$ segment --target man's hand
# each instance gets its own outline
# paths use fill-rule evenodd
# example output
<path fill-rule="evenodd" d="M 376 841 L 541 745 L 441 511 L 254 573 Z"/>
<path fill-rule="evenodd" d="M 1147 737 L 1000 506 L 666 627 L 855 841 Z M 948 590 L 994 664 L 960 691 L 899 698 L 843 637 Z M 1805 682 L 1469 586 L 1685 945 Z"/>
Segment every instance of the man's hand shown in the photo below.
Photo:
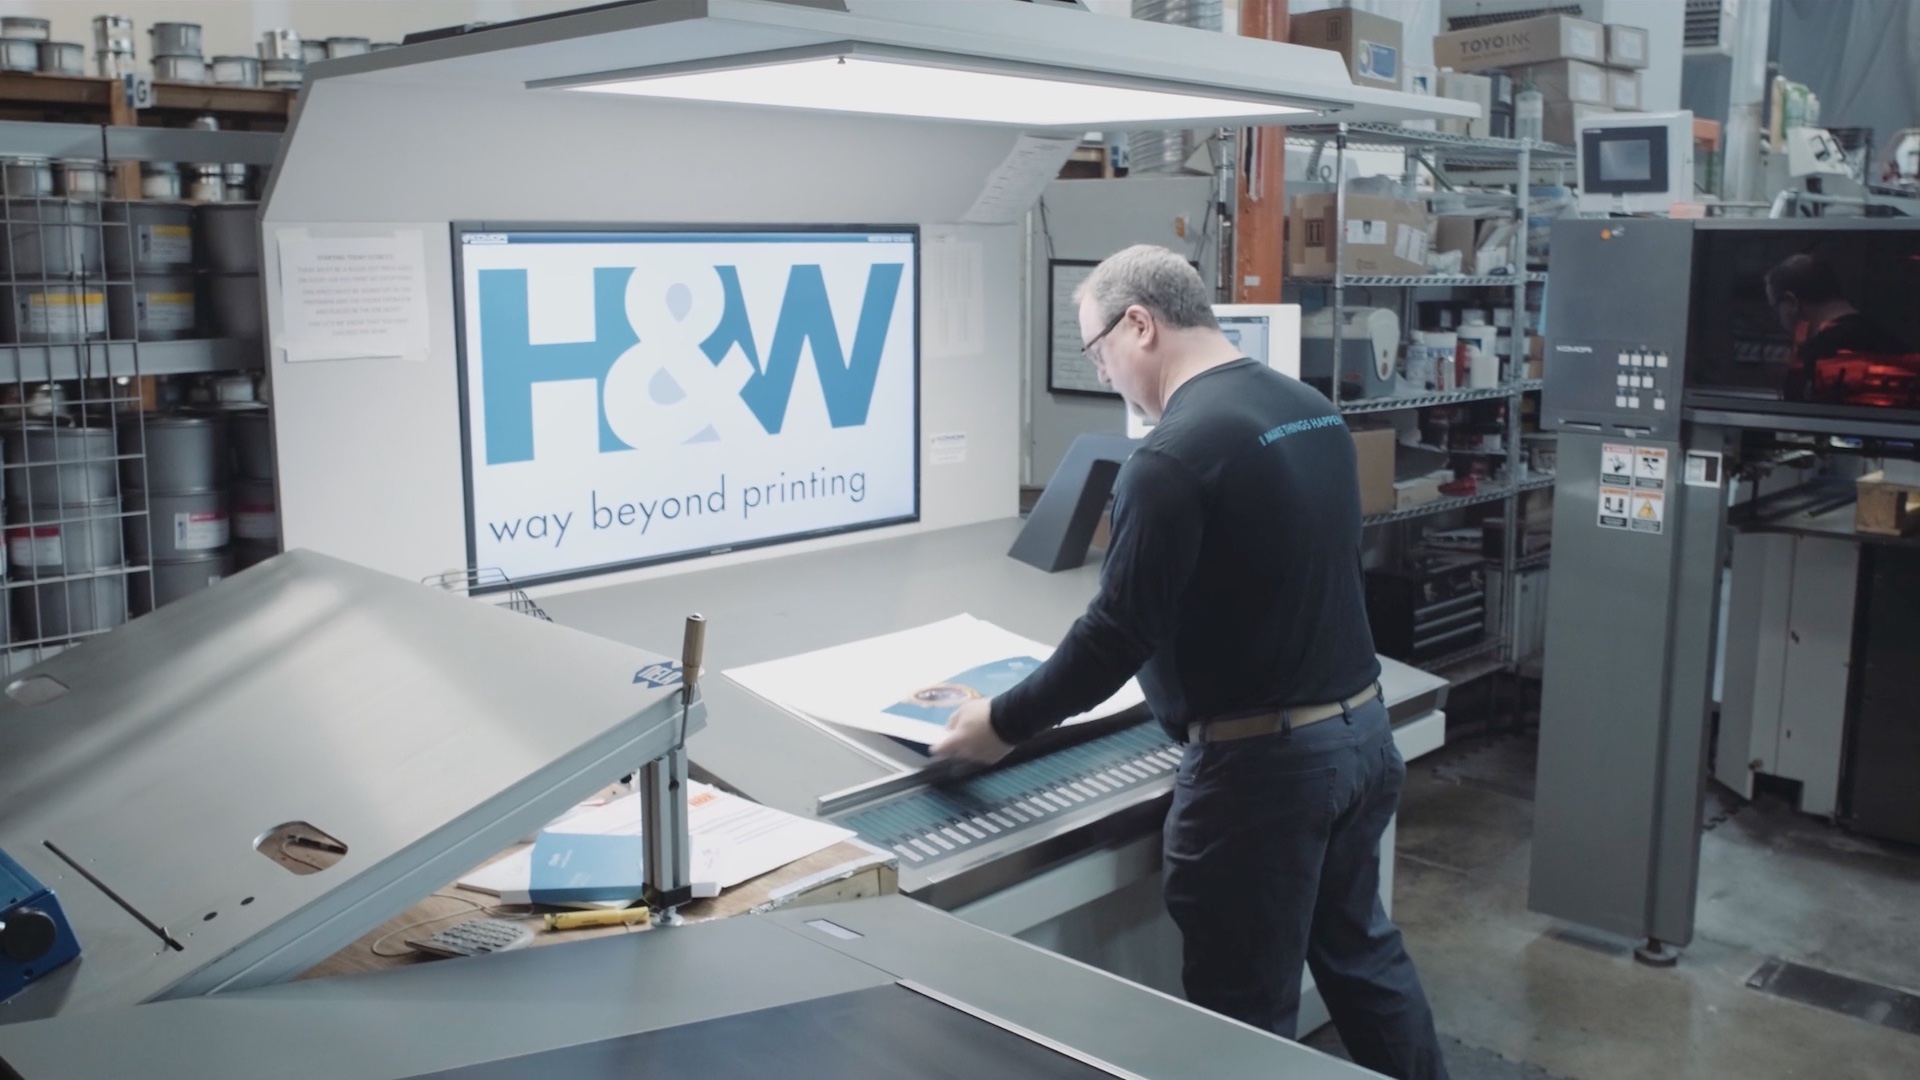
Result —
<path fill-rule="evenodd" d="M 1011 752 L 1012 747 L 1001 740 L 992 727 L 990 701 L 976 698 L 952 712 L 947 724 L 948 734 L 931 747 L 933 755 L 941 759 L 953 759 L 990 766 Z"/>

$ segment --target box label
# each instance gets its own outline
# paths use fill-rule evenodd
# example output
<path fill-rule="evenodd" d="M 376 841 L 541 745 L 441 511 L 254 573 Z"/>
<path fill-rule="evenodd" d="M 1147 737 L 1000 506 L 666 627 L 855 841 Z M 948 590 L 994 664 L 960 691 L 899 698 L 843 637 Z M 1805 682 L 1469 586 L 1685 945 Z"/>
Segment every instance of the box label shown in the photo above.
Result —
<path fill-rule="evenodd" d="M 1417 229 L 1402 224 L 1397 230 L 1394 252 L 1398 258 L 1415 263 L 1425 263 L 1429 247 L 1429 237 L 1425 230 Z"/>
<path fill-rule="evenodd" d="M 195 296 L 191 293 L 156 293 L 142 293 L 136 297 L 138 328 L 151 333 L 192 331 L 195 324 Z"/>
<path fill-rule="evenodd" d="M 1358 74 L 1363 77 L 1399 83 L 1398 63 L 1398 50 L 1392 46 L 1363 39 L 1357 42 L 1355 58 Z"/>
<path fill-rule="evenodd" d="M 141 225 L 136 227 L 136 241 L 139 261 L 149 263 L 190 264 L 193 260 L 192 232 L 188 225 Z"/>
<path fill-rule="evenodd" d="M 1570 25 L 1567 29 L 1567 50 L 1569 55 L 1598 61 L 1603 59 L 1603 49 L 1601 35 L 1597 29 L 1590 26 Z"/>
<path fill-rule="evenodd" d="M 1628 77 L 1616 77 L 1609 80 L 1612 87 L 1612 104 L 1617 110 L 1635 110 L 1639 103 L 1638 83 L 1635 79 Z"/>
<path fill-rule="evenodd" d="M 1389 223 L 1382 219 L 1351 219 L 1346 222 L 1345 243 L 1349 245 L 1369 245 L 1384 246 L 1389 243 Z"/>
<path fill-rule="evenodd" d="M 175 547 L 180 550 L 210 550 L 224 547 L 229 541 L 230 531 L 228 515 L 223 511 L 188 511 L 174 514 L 174 529 Z"/>
<path fill-rule="evenodd" d="M 1607 85 L 1609 80 L 1603 71 L 1574 71 L 1570 73 L 1570 98 L 1574 101 L 1594 103 L 1601 103 L 1607 100 Z"/>
<path fill-rule="evenodd" d="M 274 505 L 244 505 L 237 507 L 232 519 L 232 531 L 236 538 L 248 540 L 275 540 L 278 534 L 277 515 Z"/>
<path fill-rule="evenodd" d="M 60 526 L 35 526 L 8 530 L 8 555 L 13 565 L 24 567 L 54 567 L 64 565 L 64 555 Z"/>
<path fill-rule="evenodd" d="M 1622 60 L 1638 62 L 1645 59 L 1642 35 L 1635 33 L 1621 33 L 1615 35 L 1614 42 L 1618 56 Z"/>
<path fill-rule="evenodd" d="M 98 335 L 106 332 L 106 311 L 103 293 L 50 292 L 25 294 L 21 302 L 22 314 L 21 323 L 26 332 L 36 337 L 74 337 Z"/>

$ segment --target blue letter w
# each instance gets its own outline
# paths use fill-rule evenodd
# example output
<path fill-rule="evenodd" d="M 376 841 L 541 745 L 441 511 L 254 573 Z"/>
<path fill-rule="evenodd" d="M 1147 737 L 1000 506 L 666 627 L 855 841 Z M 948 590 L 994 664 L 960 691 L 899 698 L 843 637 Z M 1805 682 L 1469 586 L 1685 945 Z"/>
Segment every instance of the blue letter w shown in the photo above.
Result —
<path fill-rule="evenodd" d="M 531 345 L 527 274 L 526 270 L 483 270 L 479 272 L 480 335 L 483 362 L 481 374 L 487 465 L 533 460 L 532 387 L 537 382 L 593 379 L 596 384 L 596 413 L 601 453 L 631 449 L 608 426 L 603 405 L 605 379 L 613 363 L 639 340 L 625 316 L 625 288 L 632 271 L 625 268 L 597 268 L 594 272 L 594 341 Z"/>
<path fill-rule="evenodd" d="M 757 372 L 742 387 L 741 396 L 768 434 L 779 434 L 783 425 L 803 345 L 810 344 L 832 427 L 839 428 L 865 424 L 904 268 L 902 264 L 878 264 L 870 268 L 850 356 L 843 354 L 820 265 L 806 264 L 792 266 L 767 360 L 763 367 L 749 322 L 736 267 L 716 266 L 724 288 L 725 312 L 714 332 L 702 344 L 703 351 L 717 367 L 733 345 L 738 344 Z"/>

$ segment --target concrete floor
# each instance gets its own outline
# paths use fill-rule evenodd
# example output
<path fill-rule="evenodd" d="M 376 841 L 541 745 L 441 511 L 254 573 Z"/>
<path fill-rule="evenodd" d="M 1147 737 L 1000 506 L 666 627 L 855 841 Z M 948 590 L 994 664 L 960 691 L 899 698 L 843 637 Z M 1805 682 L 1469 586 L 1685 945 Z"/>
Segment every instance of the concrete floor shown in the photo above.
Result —
<path fill-rule="evenodd" d="M 1675 969 L 1657 970 L 1633 962 L 1630 943 L 1560 923 L 1527 911 L 1534 749 L 1531 734 L 1458 735 L 1442 750 L 1412 765 L 1399 821 L 1396 914 L 1422 973 L 1459 1080 L 1478 1077 L 1600 1080 L 1684 1077 L 1913 1079 L 1920 1076 L 1920 1035 L 1768 995 L 1744 984 L 1766 961 L 1778 958 L 1920 994 L 1920 851 L 1866 840 L 1795 812 L 1777 797 L 1744 804 L 1720 789 L 1713 797 L 1704 844 L 1697 937 Z M 1314 1044 L 1338 1046 L 1324 1030 Z"/>

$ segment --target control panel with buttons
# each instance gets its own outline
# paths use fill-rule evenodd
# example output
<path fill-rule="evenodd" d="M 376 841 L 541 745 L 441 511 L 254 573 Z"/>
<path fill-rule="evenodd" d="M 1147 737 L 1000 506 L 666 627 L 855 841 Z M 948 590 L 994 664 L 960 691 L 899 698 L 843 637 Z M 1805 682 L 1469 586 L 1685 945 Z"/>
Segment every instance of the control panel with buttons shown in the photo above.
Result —
<path fill-rule="evenodd" d="M 1675 347 L 1643 342 L 1589 341 L 1554 340 L 1548 350 L 1548 423 L 1603 433 L 1670 436 L 1677 433 L 1681 384 L 1681 352 Z"/>
<path fill-rule="evenodd" d="M 1675 440 L 1679 439 L 1690 330 L 1693 223 L 1682 221 L 1597 221 L 1564 218 L 1554 223 L 1551 278 L 1544 322 L 1546 340 L 1540 420 L 1544 430 Z"/>

